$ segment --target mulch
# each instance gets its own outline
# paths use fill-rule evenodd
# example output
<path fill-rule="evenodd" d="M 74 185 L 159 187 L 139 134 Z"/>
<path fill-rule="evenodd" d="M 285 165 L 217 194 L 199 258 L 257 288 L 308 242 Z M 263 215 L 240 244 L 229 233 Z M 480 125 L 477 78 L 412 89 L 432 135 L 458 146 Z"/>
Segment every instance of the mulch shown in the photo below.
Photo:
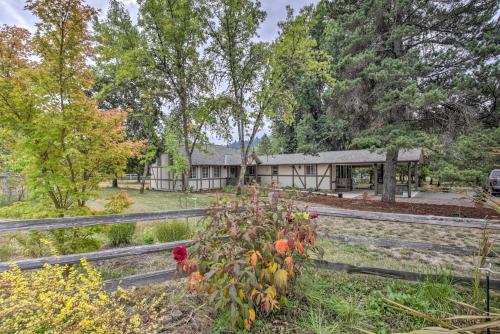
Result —
<path fill-rule="evenodd" d="M 328 196 L 322 196 L 310 194 L 300 199 L 306 202 L 326 205 L 339 208 L 366 211 L 385 212 L 409 214 L 422 215 L 428 215 L 454 217 L 475 218 L 500 219 L 500 214 L 490 208 L 484 207 L 477 203 L 475 207 L 469 207 L 450 205 L 442 205 L 419 203 L 410 203 L 404 202 L 390 203 L 386 203 L 376 200 L 351 199 Z"/>

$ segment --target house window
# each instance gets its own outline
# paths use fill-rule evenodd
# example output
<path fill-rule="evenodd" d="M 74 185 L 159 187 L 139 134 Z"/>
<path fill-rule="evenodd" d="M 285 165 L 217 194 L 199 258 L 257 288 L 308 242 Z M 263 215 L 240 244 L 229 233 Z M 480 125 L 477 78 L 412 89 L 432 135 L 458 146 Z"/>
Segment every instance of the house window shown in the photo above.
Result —
<path fill-rule="evenodd" d="M 203 166 L 201 169 L 202 178 L 205 179 L 209 178 L 209 167 L 207 166 Z"/>
<path fill-rule="evenodd" d="M 197 177 L 197 169 L 194 165 L 192 168 L 191 166 L 190 176 L 188 176 L 192 179 L 196 179 Z"/>
<path fill-rule="evenodd" d="M 251 176 L 255 176 L 256 174 L 256 167 L 254 166 L 247 166 L 247 175 Z"/>
<path fill-rule="evenodd" d="M 220 178 L 221 176 L 221 167 L 219 166 L 214 166 L 213 169 L 213 175 L 214 173 L 213 177 L 216 178 Z"/>
<path fill-rule="evenodd" d="M 279 166 L 272 166 L 272 175 L 275 176 L 279 175 Z"/>
<path fill-rule="evenodd" d="M 317 171 L 316 169 L 316 165 L 305 165 L 305 170 L 306 176 L 316 176 Z"/>

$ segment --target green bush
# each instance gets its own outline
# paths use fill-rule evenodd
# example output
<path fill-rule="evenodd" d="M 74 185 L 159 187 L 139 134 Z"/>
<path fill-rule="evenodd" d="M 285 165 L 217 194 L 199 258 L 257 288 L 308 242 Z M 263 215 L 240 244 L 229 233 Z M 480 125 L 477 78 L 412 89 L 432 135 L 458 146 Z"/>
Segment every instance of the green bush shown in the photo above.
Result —
<path fill-rule="evenodd" d="M 110 201 L 105 205 L 106 211 L 106 212 L 111 213 L 120 213 L 131 206 L 133 203 L 129 196 L 127 192 L 123 191 L 120 191 L 116 193 L 111 195 L 109 195 L 106 199 Z"/>
<path fill-rule="evenodd" d="M 78 216 L 84 216 L 93 215 L 94 213 L 89 207 L 80 207 L 76 206 L 69 209 L 55 209 L 50 203 L 33 201 L 24 201 L 22 202 L 17 202 L 7 206 L 0 208 L 0 217 L 15 219 L 25 219 L 48 218 Z"/>
<path fill-rule="evenodd" d="M 150 229 L 146 229 L 148 230 L 144 230 L 143 235 L 143 240 L 144 244 L 153 244 L 155 241 L 155 237 L 153 233 Z"/>
<path fill-rule="evenodd" d="M 156 238 L 160 242 L 166 242 L 187 239 L 190 235 L 190 230 L 188 222 L 180 221 L 172 221 L 168 222 L 157 223 L 154 228 L 153 232 Z"/>
<path fill-rule="evenodd" d="M 101 247 L 101 242 L 96 238 L 96 234 L 101 231 L 101 227 L 95 226 L 91 227 L 58 229 L 52 230 L 47 232 L 33 231 L 26 233 L 19 233 L 15 235 L 15 239 L 23 248 L 25 253 L 30 256 L 35 257 L 50 255 L 60 255 L 96 251 Z"/>
<path fill-rule="evenodd" d="M 122 245 L 126 245 L 131 244 L 134 233 L 135 233 L 136 225 L 137 224 L 132 223 L 128 224 L 116 224 L 109 227 L 107 232 L 107 236 L 109 240 L 111 245 L 115 247 Z"/>

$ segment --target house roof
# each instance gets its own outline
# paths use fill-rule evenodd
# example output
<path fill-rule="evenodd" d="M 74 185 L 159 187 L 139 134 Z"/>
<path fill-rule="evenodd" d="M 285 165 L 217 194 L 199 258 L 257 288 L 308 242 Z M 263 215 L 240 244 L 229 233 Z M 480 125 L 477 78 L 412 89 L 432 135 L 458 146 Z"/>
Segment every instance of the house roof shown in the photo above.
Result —
<path fill-rule="evenodd" d="M 251 164 L 255 161 L 259 164 L 266 165 L 310 164 L 327 164 L 331 163 L 338 164 L 360 164 L 381 163 L 385 163 L 385 154 L 380 152 L 367 150 L 348 150 L 346 151 L 334 151 L 320 152 L 316 155 L 307 155 L 299 153 L 293 154 L 285 154 L 253 156 Z M 241 156 L 239 150 L 219 145 L 210 145 L 201 149 L 195 148 L 192 157 L 192 165 L 213 165 L 232 166 L 241 164 Z M 400 150 L 398 158 L 398 162 L 423 162 L 422 149 L 416 149 Z"/>
<path fill-rule="evenodd" d="M 334 151 L 320 152 L 316 155 L 307 155 L 298 153 L 294 154 L 283 154 L 264 156 L 259 156 L 262 165 L 277 165 L 300 164 L 324 164 L 328 163 L 343 164 L 360 164 L 381 163 L 385 163 L 385 153 L 367 150 L 348 150 L 346 151 Z M 423 162 L 422 149 L 416 149 L 400 150 L 398 157 L 398 162 Z"/>
<path fill-rule="evenodd" d="M 236 165 L 241 165 L 241 160 L 240 151 L 235 149 L 219 145 L 211 145 L 205 147 L 202 149 L 194 148 L 192 156 L 192 165 L 221 165 L 225 166 Z"/>

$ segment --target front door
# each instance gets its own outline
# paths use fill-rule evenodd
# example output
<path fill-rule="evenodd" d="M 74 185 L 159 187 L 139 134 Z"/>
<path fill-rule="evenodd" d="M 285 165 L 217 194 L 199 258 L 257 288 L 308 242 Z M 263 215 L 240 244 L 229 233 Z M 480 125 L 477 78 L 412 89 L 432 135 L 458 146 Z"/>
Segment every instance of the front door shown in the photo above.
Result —
<path fill-rule="evenodd" d="M 238 167 L 236 166 L 231 166 L 229 172 L 229 178 L 237 178 L 238 176 Z"/>

